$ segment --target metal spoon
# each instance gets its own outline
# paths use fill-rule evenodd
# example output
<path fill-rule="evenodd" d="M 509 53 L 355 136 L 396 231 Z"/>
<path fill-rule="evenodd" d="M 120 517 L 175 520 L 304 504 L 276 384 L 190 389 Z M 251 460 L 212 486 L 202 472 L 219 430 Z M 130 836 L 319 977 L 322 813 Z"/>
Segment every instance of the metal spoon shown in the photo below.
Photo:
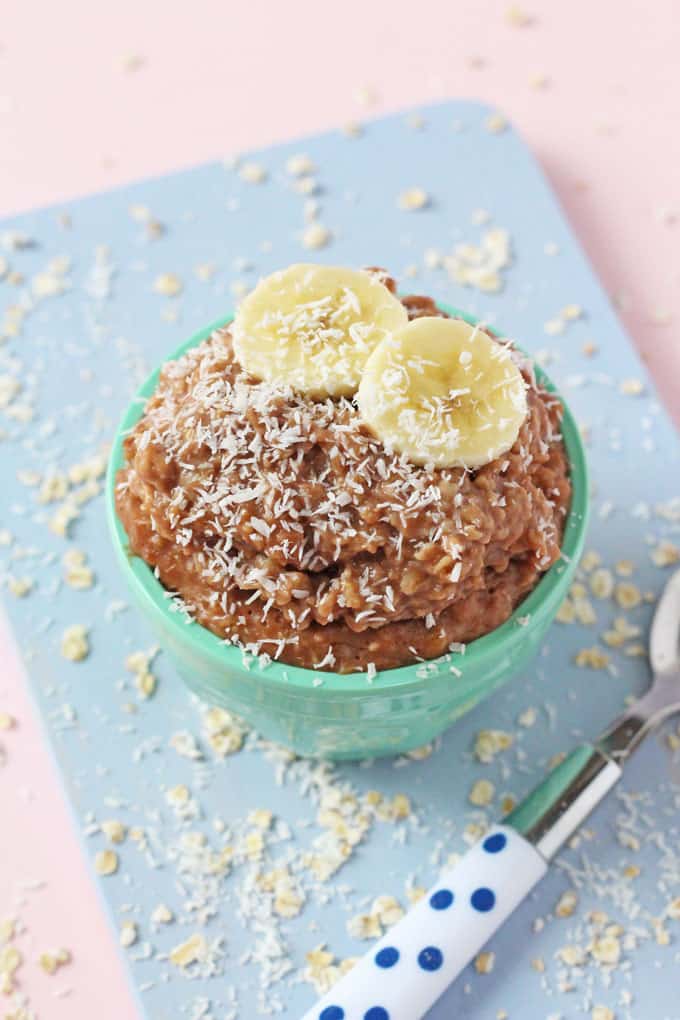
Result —
<path fill-rule="evenodd" d="M 626 762 L 645 737 L 673 713 L 680 712 L 680 570 L 668 582 L 656 608 L 650 635 L 650 661 L 654 678 L 648 691 L 593 742 L 576 748 L 543 782 L 452 869 L 445 873 L 431 890 L 305 1016 L 302 1020 L 419 1020 L 545 874 L 551 860 L 619 780 Z"/>

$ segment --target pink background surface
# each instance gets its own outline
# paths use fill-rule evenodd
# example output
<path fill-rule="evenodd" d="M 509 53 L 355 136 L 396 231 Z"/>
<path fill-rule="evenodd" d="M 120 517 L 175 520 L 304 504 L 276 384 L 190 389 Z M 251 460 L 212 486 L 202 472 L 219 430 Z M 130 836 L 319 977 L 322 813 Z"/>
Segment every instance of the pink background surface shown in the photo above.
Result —
<path fill-rule="evenodd" d="M 242 5 L 204 0 L 188 5 L 120 0 L 113 6 L 67 0 L 54 4 L 4 0 L 0 31 L 0 214 L 11 213 L 256 146 L 437 99 L 470 96 L 501 106 L 540 159 L 601 279 L 614 298 L 674 417 L 680 424 L 680 347 L 676 332 L 680 314 L 680 15 L 676 0 L 526 1 L 532 24 L 519 28 L 508 23 L 508 3 L 491 0 L 423 0 L 418 4 L 356 1 L 279 3 L 250 0 Z M 2 736 L 9 762 L 0 772 L 0 917 L 14 913 L 17 895 L 26 901 L 18 912 L 30 930 L 20 942 L 29 958 L 21 973 L 22 986 L 40 1017 L 55 1020 L 131 1020 L 136 1015 L 96 893 L 84 870 L 82 855 L 39 727 L 16 668 L 3 669 L 0 679 L 0 708 L 17 717 L 18 727 Z M 70 947 L 75 963 L 51 978 L 34 963 L 41 950 L 62 945 Z M 0 636 L 0 658 L 10 660 L 9 643 Z M 374 98 L 368 105 L 359 96 L 368 89 Z M 129 70 L 130 57 L 140 58 L 137 70 Z M 578 298 L 565 290 L 565 304 Z"/>

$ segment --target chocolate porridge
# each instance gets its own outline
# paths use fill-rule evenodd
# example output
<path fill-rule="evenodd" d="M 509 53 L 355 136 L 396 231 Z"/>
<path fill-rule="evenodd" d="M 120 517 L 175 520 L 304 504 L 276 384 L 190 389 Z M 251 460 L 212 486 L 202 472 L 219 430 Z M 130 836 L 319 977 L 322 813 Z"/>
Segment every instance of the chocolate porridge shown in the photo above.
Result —
<path fill-rule="evenodd" d="M 560 431 L 562 409 L 559 399 L 538 386 L 528 363 L 520 366 L 527 385 L 527 415 L 512 450 L 477 470 L 422 468 L 386 450 L 364 425 L 351 398 L 316 400 L 247 376 L 235 359 L 229 329 L 224 327 L 163 369 L 156 392 L 124 444 L 126 463 L 117 478 L 116 507 L 134 553 L 145 560 L 191 616 L 222 638 L 253 653 L 304 667 L 340 672 L 385 669 L 439 656 L 456 643 L 467 643 L 502 624 L 558 557 L 570 498 L 569 469 Z M 410 317 L 439 314 L 429 297 L 403 298 Z"/>

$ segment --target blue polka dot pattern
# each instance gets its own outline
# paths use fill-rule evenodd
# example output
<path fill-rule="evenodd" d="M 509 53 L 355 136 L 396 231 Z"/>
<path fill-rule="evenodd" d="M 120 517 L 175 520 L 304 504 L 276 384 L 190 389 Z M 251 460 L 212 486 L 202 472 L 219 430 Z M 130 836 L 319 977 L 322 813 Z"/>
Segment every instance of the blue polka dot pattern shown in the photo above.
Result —
<path fill-rule="evenodd" d="M 398 962 L 400 954 L 398 950 L 394 947 L 385 947 L 376 954 L 375 959 L 376 964 L 380 967 L 386 969 L 393 967 Z"/>
<path fill-rule="evenodd" d="M 503 850 L 507 844 L 507 837 L 502 833 L 495 833 L 484 840 L 483 845 L 483 849 L 490 854 L 495 854 Z"/>
<path fill-rule="evenodd" d="M 436 910 L 444 910 L 451 906 L 454 900 L 454 894 L 448 889 L 440 889 L 435 891 L 430 898 L 430 906 Z"/>
<path fill-rule="evenodd" d="M 444 987 L 457 976 L 480 945 L 488 940 L 502 923 L 521 894 L 530 891 L 547 870 L 547 864 L 530 843 L 502 824 L 491 827 L 464 858 L 437 880 L 410 914 L 367 952 L 345 979 L 303 1017 L 307 1020 L 406 1020 L 405 1008 L 409 1017 L 424 1016 Z"/>
<path fill-rule="evenodd" d="M 496 901 L 496 897 L 492 890 L 482 887 L 475 890 L 471 897 L 471 904 L 476 911 L 483 912 L 487 912 L 493 909 Z"/>
<path fill-rule="evenodd" d="M 435 971 L 439 969 L 443 962 L 443 955 L 440 949 L 434 946 L 430 946 L 423 949 L 418 956 L 418 964 L 424 970 L 431 971 Z"/>

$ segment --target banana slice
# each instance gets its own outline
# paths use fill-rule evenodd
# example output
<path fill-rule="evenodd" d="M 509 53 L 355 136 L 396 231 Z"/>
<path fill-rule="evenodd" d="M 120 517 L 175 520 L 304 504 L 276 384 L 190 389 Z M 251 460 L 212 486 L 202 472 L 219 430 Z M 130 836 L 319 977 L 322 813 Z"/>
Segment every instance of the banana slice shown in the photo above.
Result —
<path fill-rule="evenodd" d="M 460 319 L 424 317 L 413 321 L 400 332 L 380 344 L 367 361 L 357 395 L 358 406 L 365 422 L 388 449 L 404 454 L 414 463 L 474 469 L 492 461 L 513 446 L 527 411 L 525 382 L 507 346 L 492 339 L 484 332 Z"/>
<path fill-rule="evenodd" d="M 288 384 L 297 391 L 320 398 L 355 394 L 367 359 L 378 344 L 408 323 L 406 308 L 373 274 L 359 270 L 310 264 L 296 264 L 263 279 L 241 304 L 232 327 L 235 354 L 242 367 L 257 379 Z"/>

